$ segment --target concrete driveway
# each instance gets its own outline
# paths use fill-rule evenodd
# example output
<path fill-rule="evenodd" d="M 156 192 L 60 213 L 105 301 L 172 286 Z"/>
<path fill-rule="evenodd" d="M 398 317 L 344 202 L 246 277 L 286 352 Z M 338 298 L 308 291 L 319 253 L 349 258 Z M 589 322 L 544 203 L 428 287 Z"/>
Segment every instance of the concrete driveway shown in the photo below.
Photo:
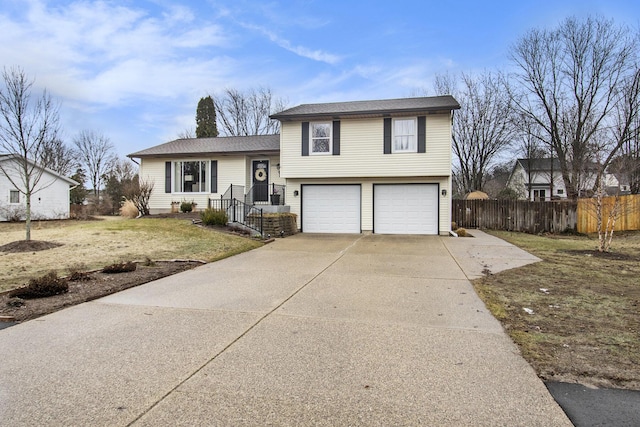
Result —
<path fill-rule="evenodd" d="M 475 294 L 466 276 L 490 266 L 494 272 L 519 258 L 518 264 L 536 260 L 516 248 L 481 233 L 476 240 L 425 236 L 333 235 L 296 235 L 255 250 L 0 331 L 0 347 L 4 352 L 0 370 L 0 425 L 107 425 L 111 426 L 206 425 L 368 425 L 571 426 L 570 422 L 502 329 Z M 493 257 L 480 254 L 494 245 Z"/>

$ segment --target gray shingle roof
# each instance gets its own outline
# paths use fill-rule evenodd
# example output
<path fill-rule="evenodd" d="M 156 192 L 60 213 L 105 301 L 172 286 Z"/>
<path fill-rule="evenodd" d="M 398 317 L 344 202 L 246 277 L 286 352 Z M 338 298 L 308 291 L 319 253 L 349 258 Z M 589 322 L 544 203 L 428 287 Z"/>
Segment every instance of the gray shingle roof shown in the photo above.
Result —
<path fill-rule="evenodd" d="M 76 186 L 80 184 L 74 180 L 70 178 L 60 174 L 53 170 L 45 167 L 29 159 L 27 159 L 30 164 L 34 165 L 43 169 L 52 175 L 53 175 L 66 182 L 70 185 Z M 10 154 L 0 153 L 0 161 L 9 161 L 14 158 L 19 158 L 21 157 L 15 154 Z"/>
<path fill-rule="evenodd" d="M 461 108 L 459 104 L 450 94 L 445 96 L 393 99 L 312 104 L 303 104 L 272 115 L 271 118 L 284 121 L 315 117 L 332 117 L 336 118 L 360 116 L 365 117 L 372 117 L 396 114 L 421 113 L 448 111 Z"/>
<path fill-rule="evenodd" d="M 141 157 L 173 157 L 177 155 L 183 155 L 187 156 L 220 154 L 225 155 L 234 154 L 267 153 L 279 152 L 279 143 L 280 139 L 279 135 L 260 135 L 256 136 L 247 136 L 204 138 L 199 138 L 179 139 L 136 152 L 128 155 L 128 157 L 143 158 Z"/>
<path fill-rule="evenodd" d="M 551 171 L 551 159 L 547 158 L 533 158 L 529 159 L 525 158 L 521 158 L 516 161 L 521 164 L 524 170 L 528 172 L 531 171 L 544 171 L 548 172 Z M 589 170 L 597 170 L 601 167 L 596 163 L 592 162 L 588 162 L 582 169 Z M 553 170 L 560 172 L 561 169 L 559 160 L 555 157 L 553 160 Z M 569 167 L 572 167 L 571 162 L 569 162 Z"/>

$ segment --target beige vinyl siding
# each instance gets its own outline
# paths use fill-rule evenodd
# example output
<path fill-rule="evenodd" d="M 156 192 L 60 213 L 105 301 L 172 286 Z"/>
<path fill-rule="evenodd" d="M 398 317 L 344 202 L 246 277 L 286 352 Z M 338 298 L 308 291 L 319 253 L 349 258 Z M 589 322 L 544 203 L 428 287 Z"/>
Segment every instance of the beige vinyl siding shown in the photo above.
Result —
<path fill-rule="evenodd" d="M 450 177 L 445 176 L 443 177 L 432 177 L 428 178 L 412 177 L 382 178 L 357 178 L 335 179 L 328 178 L 322 179 L 287 179 L 286 195 L 287 205 L 289 205 L 292 213 L 297 214 L 298 228 L 301 228 L 301 186 L 304 184 L 361 184 L 361 207 L 362 211 L 361 215 L 361 227 L 364 233 L 373 231 L 373 184 L 393 184 L 432 183 L 439 184 L 439 194 L 443 189 L 447 189 L 447 197 L 439 196 L 439 231 L 441 235 L 448 235 L 450 228 L 450 212 L 451 208 L 450 204 L 451 184 Z M 293 194 L 296 189 L 299 193 L 298 197 Z"/>
<path fill-rule="evenodd" d="M 244 156 L 221 156 L 219 157 L 185 158 L 146 158 L 141 160 L 140 176 L 154 181 L 154 188 L 150 200 L 150 207 L 151 213 L 169 212 L 171 208 L 171 202 L 192 201 L 196 202 L 199 210 L 207 207 L 210 198 L 219 198 L 232 184 L 245 186 L 245 191 L 248 191 L 252 184 L 251 161 L 255 159 Z M 195 160 L 218 161 L 217 178 L 217 193 L 185 193 L 179 192 L 165 193 L 165 162 L 184 161 L 193 161 Z M 279 184 L 284 184 L 285 180 L 279 177 L 276 165 L 280 162 L 280 158 L 277 156 L 254 158 L 260 160 L 268 159 L 270 163 L 270 181 Z M 175 181 L 172 177 L 172 186 Z"/>
<path fill-rule="evenodd" d="M 426 153 L 405 153 L 383 154 L 383 118 L 365 119 L 341 119 L 340 155 L 317 155 L 301 156 L 301 122 L 283 122 L 281 129 L 281 160 L 283 165 L 281 175 L 286 178 L 364 177 L 427 176 L 449 176 L 451 161 L 451 137 L 450 128 L 451 118 L 450 113 L 426 116 Z"/>
<path fill-rule="evenodd" d="M 170 211 L 172 198 L 172 193 L 165 193 L 165 161 L 169 161 L 166 159 L 141 159 L 139 175 L 141 179 L 145 179 L 154 183 L 154 187 L 149 200 L 149 207 L 152 214 Z"/>

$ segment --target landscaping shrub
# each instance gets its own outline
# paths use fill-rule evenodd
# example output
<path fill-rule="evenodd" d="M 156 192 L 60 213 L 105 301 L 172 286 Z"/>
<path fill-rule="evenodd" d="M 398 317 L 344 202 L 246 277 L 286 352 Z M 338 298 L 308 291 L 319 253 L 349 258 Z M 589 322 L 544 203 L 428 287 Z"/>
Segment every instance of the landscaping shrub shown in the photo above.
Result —
<path fill-rule="evenodd" d="M 139 212 L 137 208 L 134 203 L 130 200 L 126 200 L 120 209 L 120 216 L 122 216 L 128 218 L 135 218 L 138 216 Z"/>
<path fill-rule="evenodd" d="M 193 204 L 194 203 L 190 202 L 183 201 L 180 205 L 180 211 L 184 213 L 192 212 L 193 208 Z"/>
<path fill-rule="evenodd" d="M 455 231 L 458 227 L 456 223 L 457 222 L 451 222 L 451 230 L 454 230 Z"/>
<path fill-rule="evenodd" d="M 137 265 L 135 262 L 123 262 L 121 263 L 117 263 L 106 266 L 102 269 L 102 273 L 112 274 L 136 271 Z"/>
<path fill-rule="evenodd" d="M 467 237 L 468 235 L 466 229 L 462 228 L 458 228 L 458 229 L 454 231 L 457 233 L 459 237 Z"/>
<path fill-rule="evenodd" d="M 87 270 L 87 265 L 81 262 L 77 262 L 68 267 L 69 274 L 67 279 L 70 281 L 86 281 L 90 280 L 89 273 L 85 270 Z"/>
<path fill-rule="evenodd" d="M 225 226 L 228 221 L 228 216 L 224 210 L 219 210 L 208 208 L 200 213 L 203 224 L 208 225 L 212 225 Z"/>
<path fill-rule="evenodd" d="M 68 280 L 71 281 L 86 281 L 90 280 L 89 273 L 80 271 L 74 271 L 68 276 Z"/>
<path fill-rule="evenodd" d="M 53 271 L 40 277 L 32 279 L 28 283 L 27 287 L 13 291 L 9 296 L 24 299 L 32 299 L 52 296 L 68 292 L 69 287 L 66 279 L 58 277 L 56 272 Z"/>

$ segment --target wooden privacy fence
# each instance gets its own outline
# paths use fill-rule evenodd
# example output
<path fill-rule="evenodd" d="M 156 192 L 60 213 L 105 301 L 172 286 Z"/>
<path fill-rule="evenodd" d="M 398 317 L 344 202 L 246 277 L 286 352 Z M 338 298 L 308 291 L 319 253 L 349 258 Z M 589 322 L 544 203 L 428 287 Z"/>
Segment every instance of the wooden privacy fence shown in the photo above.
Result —
<path fill-rule="evenodd" d="M 498 230 L 521 231 L 532 233 L 545 232 L 562 232 L 568 229 L 575 230 L 581 233 L 590 233 L 597 232 L 597 219 L 595 213 L 595 199 L 586 198 L 576 201 L 538 201 L 488 200 L 452 200 L 452 219 L 459 227 L 468 228 L 481 228 Z M 619 212 L 615 226 L 615 231 L 634 230 L 640 230 L 640 195 L 619 196 Z M 606 224 L 607 217 L 615 202 L 615 197 L 605 197 L 603 201 L 603 220 Z"/>
<path fill-rule="evenodd" d="M 618 213 L 614 230 L 621 231 L 640 230 L 640 195 L 627 195 L 619 197 Z M 578 214 L 577 231 L 584 233 L 590 233 L 597 232 L 597 226 L 596 207 L 594 199 L 585 198 L 578 200 Z M 615 197 L 607 197 L 603 199 L 603 212 L 602 219 L 605 226 L 609 214 L 615 203 Z"/>
<path fill-rule="evenodd" d="M 539 202 L 506 200 L 452 200 L 452 219 L 459 227 L 468 228 L 481 228 L 498 230 L 519 231 L 534 233 L 546 231 L 551 232 L 560 232 L 570 229 L 575 230 L 577 222 L 577 203 L 568 201 Z"/>

